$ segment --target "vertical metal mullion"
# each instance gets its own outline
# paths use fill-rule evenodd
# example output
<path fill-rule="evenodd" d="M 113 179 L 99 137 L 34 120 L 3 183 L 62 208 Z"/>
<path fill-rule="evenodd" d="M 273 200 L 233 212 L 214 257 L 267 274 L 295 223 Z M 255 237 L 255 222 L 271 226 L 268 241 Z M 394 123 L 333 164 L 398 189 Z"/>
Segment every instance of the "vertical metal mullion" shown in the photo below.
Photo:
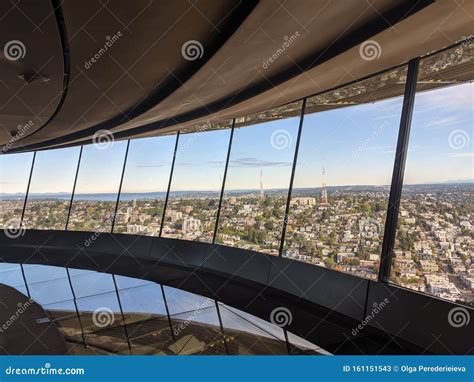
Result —
<path fill-rule="evenodd" d="M 115 289 L 117 299 L 122 318 L 124 331 L 125 333 L 130 354 L 133 354 L 129 336 L 127 326 L 125 319 L 125 315 L 124 314 L 118 289 L 116 281 L 115 276 L 116 275 L 112 274 L 113 281 Z"/>
<path fill-rule="evenodd" d="M 72 206 L 75 194 L 78 176 L 79 171 L 82 158 L 83 148 L 83 146 L 81 145 L 79 153 L 78 161 L 76 169 L 76 172 L 73 185 L 68 213 L 65 227 L 65 231 L 67 231 L 70 217 L 72 208 Z"/>
<path fill-rule="evenodd" d="M 87 344 L 81 318 L 80 317 L 79 310 L 77 304 L 77 298 L 73 287 L 71 278 L 69 270 L 69 268 L 66 268 L 67 276 L 68 274 L 68 279 L 71 290 L 73 297 L 73 302 L 75 306 L 76 313 L 81 331 L 81 335 L 83 342 L 86 348 L 88 346 Z"/>
<path fill-rule="evenodd" d="M 229 162 L 231 153 L 231 149 L 233 141 L 233 137 L 235 125 L 235 119 L 233 119 L 232 122 L 231 130 L 230 135 L 227 155 L 223 177 L 222 186 L 221 190 L 219 203 L 217 213 L 215 226 L 212 244 L 215 244 L 215 240 L 216 240 L 220 216 L 225 188 L 226 181 Z"/>
<path fill-rule="evenodd" d="M 130 143 L 130 139 L 129 141 L 128 139 L 125 153 L 124 160 L 121 177 L 120 181 L 119 186 L 116 203 L 113 216 L 112 218 L 111 233 L 115 232 L 114 231 L 116 216 L 118 209 L 122 188 L 124 176 L 126 168 L 127 161 Z"/>
<path fill-rule="evenodd" d="M 30 292 L 26 278 L 25 271 L 24 273 L 24 268 L 22 263 L 20 263 L 20 267 L 21 269 L 22 275 L 25 285 L 25 286 L 27 293 L 28 297 L 31 298 L 31 296 Z"/>
<path fill-rule="evenodd" d="M 227 344 L 227 339 L 226 341 L 225 333 L 224 329 L 221 315 L 218 302 L 217 300 L 214 300 L 217 312 L 219 322 L 221 333 L 223 339 L 225 350 L 227 355 L 230 355 Z"/>
<path fill-rule="evenodd" d="M 381 257 L 378 280 L 382 282 L 388 282 L 389 280 L 398 220 L 398 216 L 400 201 L 402 190 L 405 165 L 408 147 L 410 130 L 415 98 L 419 64 L 419 57 L 409 61 L 400 125 L 396 152 L 389 198 Z"/>
<path fill-rule="evenodd" d="M 79 312 L 79 308 L 78 308 L 76 295 L 74 289 L 70 275 L 69 268 L 66 267 L 66 270 L 68 277 L 69 282 L 73 297 L 73 301 L 75 306 L 76 313 L 81 330 L 81 336 L 83 340 L 84 345 L 87 349 L 87 343 L 83 327 L 81 318 Z M 81 144 L 79 152 L 78 159 L 75 176 L 71 193 L 70 205 L 69 206 L 68 213 L 65 226 L 65 231 L 67 231 L 68 224 L 75 191 L 78 175 L 82 155 L 83 147 Z"/>
<path fill-rule="evenodd" d="M 289 339 L 287 330 L 283 328 L 284 335 L 285 339 L 286 347 L 287 347 L 288 355 L 292 355 L 292 351 L 291 346 Z"/>
<path fill-rule="evenodd" d="M 178 145 L 179 141 L 180 134 L 179 130 L 176 135 L 176 139 L 172 162 L 170 172 L 169 182 L 168 184 L 167 191 L 163 208 L 162 218 L 160 227 L 159 236 L 160 237 L 162 236 L 162 232 L 163 230 L 166 211 L 171 187 L 174 170 L 175 162 L 177 154 Z"/>
<path fill-rule="evenodd" d="M 306 104 L 306 97 L 303 101 L 301 111 L 296 143 L 293 163 L 289 186 L 288 190 L 286 207 L 285 212 L 282 231 L 279 252 L 279 257 L 282 257 L 285 239 L 286 231 L 288 223 L 289 212 L 292 195 L 293 186 L 295 173 L 298 159 L 298 155 L 303 124 Z"/>
<path fill-rule="evenodd" d="M 163 285 L 161 284 L 159 284 L 162 292 L 162 295 L 166 311 L 169 325 L 173 342 L 177 341 L 176 340 L 173 329 L 169 309 L 167 302 L 166 296 Z"/>
<path fill-rule="evenodd" d="M 30 170 L 28 182 L 23 205 L 22 212 L 20 220 L 20 227 L 24 226 L 23 225 L 24 216 L 26 209 L 27 201 L 28 199 L 31 182 L 33 172 L 34 168 L 35 161 L 36 155 L 36 150 L 33 154 L 33 156 Z"/>

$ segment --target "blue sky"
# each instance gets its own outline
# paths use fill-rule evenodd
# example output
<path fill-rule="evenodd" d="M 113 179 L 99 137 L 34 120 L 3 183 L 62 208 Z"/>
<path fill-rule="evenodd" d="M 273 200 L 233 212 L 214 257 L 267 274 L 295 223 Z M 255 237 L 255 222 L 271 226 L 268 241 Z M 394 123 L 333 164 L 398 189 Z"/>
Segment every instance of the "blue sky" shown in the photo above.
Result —
<path fill-rule="evenodd" d="M 326 182 L 328 186 L 353 185 L 388 185 L 391 179 L 401 108 L 401 97 L 371 104 L 348 107 L 305 116 L 294 187 L 320 187 L 322 183 L 322 165 L 326 167 Z M 469 83 L 416 94 L 415 104 L 405 178 L 406 184 L 474 179 L 473 129 L 474 85 Z M 259 189 L 261 174 L 264 188 L 287 188 L 295 147 L 299 118 L 294 117 L 241 128 L 235 130 L 226 189 Z M 220 190 L 230 134 L 228 130 L 181 135 L 171 191 L 194 190 Z M 166 190 L 176 136 L 137 139 L 131 142 L 123 188 L 123 192 L 149 192 Z M 125 153 L 126 141 L 120 141 L 103 150 L 91 146 L 84 146 L 76 193 L 117 192 Z M 38 152 L 30 192 L 71 192 L 79 148 Z M 31 153 L 0 156 L 0 193 L 25 193 L 32 157 Z"/>

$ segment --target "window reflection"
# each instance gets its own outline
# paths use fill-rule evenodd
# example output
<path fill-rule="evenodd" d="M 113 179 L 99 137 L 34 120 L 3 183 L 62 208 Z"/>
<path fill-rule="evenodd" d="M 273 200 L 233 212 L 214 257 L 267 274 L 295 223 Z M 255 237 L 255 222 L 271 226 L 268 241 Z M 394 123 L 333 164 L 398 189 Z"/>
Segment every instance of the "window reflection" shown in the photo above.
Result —
<path fill-rule="evenodd" d="M 117 214 L 114 228 L 114 232 L 156 236 L 159 234 L 168 184 L 176 136 L 165 136 L 163 137 L 150 138 L 131 140 L 130 145 Z"/>
<path fill-rule="evenodd" d="M 18 290 L 23 293 L 23 290 L 26 290 L 23 276 L 20 264 L 16 264 L 0 263 L 0 283 L 14 288 Z"/>
<path fill-rule="evenodd" d="M 216 307 L 213 304 L 212 306 L 189 312 L 171 316 L 171 320 L 175 337 L 175 342 L 169 348 L 174 354 L 187 355 L 191 354 L 206 355 L 221 355 L 226 353 L 223 334 L 221 330 Z"/>
<path fill-rule="evenodd" d="M 261 355 L 265 354 L 280 355 L 288 354 L 288 349 L 284 339 L 283 331 L 280 327 L 272 328 L 272 324 L 268 323 L 262 324 L 263 328 L 278 332 L 278 337 L 276 337 L 255 323 L 261 324 L 262 320 L 256 318 L 241 311 L 219 303 L 219 307 L 228 350 L 230 355 Z"/>
<path fill-rule="evenodd" d="M 50 150 L 37 152 L 35 160 L 25 213 L 23 224 L 26 228 L 35 229 L 65 229 L 79 157 L 80 147 L 71 148 L 56 150 Z"/>
<path fill-rule="evenodd" d="M 19 228 L 22 213 L 25 201 L 25 197 L 27 189 L 28 181 L 32 165 L 33 153 L 24 153 L 20 154 L 6 154 L 0 155 L 0 202 L 1 206 L 0 217 L 0 226 L 8 228 Z"/>
<path fill-rule="evenodd" d="M 64 335 L 67 338 L 82 337 L 82 330 L 81 325 L 76 309 L 74 302 L 71 300 L 58 303 L 43 305 L 43 308 L 48 316 L 51 322 L 55 323 Z"/>
<path fill-rule="evenodd" d="M 126 146 L 128 142 L 123 141 L 119 142 L 110 142 L 106 145 L 95 144 L 84 146 L 78 174 L 77 183 L 71 208 L 71 212 L 68 224 L 68 230 L 83 231 L 106 232 L 111 230 L 112 224 L 123 166 Z"/>
<path fill-rule="evenodd" d="M 69 354 L 107 354 L 180 355 L 193 354 L 197 355 L 252 354 L 288 354 L 288 346 L 282 328 L 239 310 L 199 295 L 146 280 L 79 269 L 67 269 L 62 267 L 24 264 L 25 278 L 32 293 L 32 298 L 41 305 L 50 321 L 55 324 L 66 340 Z M 26 286 L 23 282 L 20 264 L 0 263 L 0 282 L 14 287 L 26 295 Z M 325 351 L 287 332 L 293 354 L 317 354 Z"/>
<path fill-rule="evenodd" d="M 180 135 L 173 175 L 162 236 L 167 237 L 208 242 L 212 242 L 220 196 L 222 182 L 230 135 L 230 129 L 208 132 L 204 130 L 200 132 Z"/>
<path fill-rule="evenodd" d="M 462 45 L 420 61 L 418 91 L 416 95 L 406 164 L 391 278 L 397 284 L 448 300 L 470 304 L 474 302 L 473 240 L 474 236 L 473 133 L 473 113 L 474 85 L 471 81 L 474 77 L 474 43 Z"/>

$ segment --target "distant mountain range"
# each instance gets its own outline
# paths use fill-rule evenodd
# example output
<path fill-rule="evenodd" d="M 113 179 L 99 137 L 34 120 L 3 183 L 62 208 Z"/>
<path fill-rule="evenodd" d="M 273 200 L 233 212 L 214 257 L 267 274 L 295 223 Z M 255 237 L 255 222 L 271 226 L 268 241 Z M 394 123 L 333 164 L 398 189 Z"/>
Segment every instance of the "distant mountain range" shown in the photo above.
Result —
<path fill-rule="evenodd" d="M 406 191 L 421 189 L 427 190 L 431 189 L 436 190 L 442 190 L 451 187 L 459 188 L 470 187 L 474 184 L 474 180 L 461 180 L 438 183 L 407 185 L 403 185 Z M 341 192 L 346 191 L 357 192 L 384 191 L 388 192 L 391 189 L 389 185 L 376 186 L 366 185 L 358 185 L 354 186 L 327 186 L 328 193 Z M 164 199 L 167 192 L 161 191 L 159 192 L 131 193 L 121 193 L 121 200 L 129 201 L 134 199 L 143 200 Z M 75 200 L 101 201 L 115 201 L 117 198 L 117 193 L 87 193 L 85 194 L 75 194 Z M 70 200 L 71 194 L 63 192 L 57 193 L 29 193 L 29 199 L 40 200 Z M 174 191 L 170 193 L 170 197 L 189 197 L 220 196 L 220 191 Z M 314 194 L 321 192 L 321 187 L 313 188 L 293 188 L 293 196 Z M 240 196 L 253 193 L 257 194 L 261 193 L 259 189 L 246 189 L 242 190 L 226 190 L 226 195 Z M 24 194 L 20 193 L 10 194 L 4 193 L 0 193 L 0 200 L 14 200 L 24 198 Z M 287 193 L 287 189 L 264 189 L 266 195 L 275 195 L 283 193 Z"/>

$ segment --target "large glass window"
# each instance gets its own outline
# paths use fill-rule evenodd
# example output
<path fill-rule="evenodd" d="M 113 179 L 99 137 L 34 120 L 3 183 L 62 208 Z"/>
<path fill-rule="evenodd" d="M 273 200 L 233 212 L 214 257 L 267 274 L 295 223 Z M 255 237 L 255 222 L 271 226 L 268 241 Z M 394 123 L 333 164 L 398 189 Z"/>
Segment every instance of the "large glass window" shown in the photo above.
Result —
<path fill-rule="evenodd" d="M 271 254 L 278 255 L 281 237 L 297 133 L 299 122 L 298 116 L 281 119 L 280 109 L 275 109 L 274 112 L 262 113 L 263 119 L 253 116 L 237 120 L 233 139 L 222 208 L 219 224 L 217 242 L 226 245 L 259 251 Z M 302 102 L 286 105 L 286 109 L 294 110 L 296 115 L 301 111 Z M 249 120 L 256 124 L 249 127 L 241 127 Z M 268 114 L 274 117 L 268 119 Z"/>
<path fill-rule="evenodd" d="M 0 201 L 1 205 L 0 224 L 1 227 L 16 228 L 20 227 L 20 222 L 23 209 L 28 182 L 32 164 L 33 153 L 24 153 L 20 154 L 8 154 L 0 155 Z"/>
<path fill-rule="evenodd" d="M 68 230 L 105 232 L 110 231 L 113 219 L 124 161 L 125 152 L 127 143 L 125 140 L 120 142 L 110 142 L 110 144 L 95 144 L 84 146 L 78 175 L 74 198 L 71 208 L 71 213 L 68 225 Z"/>
<path fill-rule="evenodd" d="M 385 220 L 403 99 L 404 83 L 406 76 L 406 66 L 331 92 L 308 99 L 292 192 L 283 255 L 293 259 L 374 279 L 378 272 Z"/>
<path fill-rule="evenodd" d="M 474 239 L 474 135 L 474 85 L 471 81 L 474 77 L 474 44 L 467 44 L 421 60 L 410 135 L 395 247 L 391 276 L 391 280 L 403 286 L 425 292 L 444 299 L 472 304 L 474 300 L 474 273 L 473 269 Z"/>
<path fill-rule="evenodd" d="M 113 232 L 149 235 L 155 236 L 159 234 L 163 212 L 164 203 L 168 186 L 176 136 L 166 136 L 164 137 L 150 138 L 131 140 L 129 149 L 115 225 Z"/>
<path fill-rule="evenodd" d="M 37 152 L 35 160 L 25 213 L 23 224 L 26 228 L 33 229 L 65 229 L 79 157 L 80 147 L 55 150 L 50 150 Z"/>
<path fill-rule="evenodd" d="M 230 135 L 230 129 L 206 132 L 204 128 L 201 132 L 180 135 L 179 140 L 168 203 L 164 223 L 163 236 L 188 240 L 211 242 L 213 238 L 223 176 Z"/>

